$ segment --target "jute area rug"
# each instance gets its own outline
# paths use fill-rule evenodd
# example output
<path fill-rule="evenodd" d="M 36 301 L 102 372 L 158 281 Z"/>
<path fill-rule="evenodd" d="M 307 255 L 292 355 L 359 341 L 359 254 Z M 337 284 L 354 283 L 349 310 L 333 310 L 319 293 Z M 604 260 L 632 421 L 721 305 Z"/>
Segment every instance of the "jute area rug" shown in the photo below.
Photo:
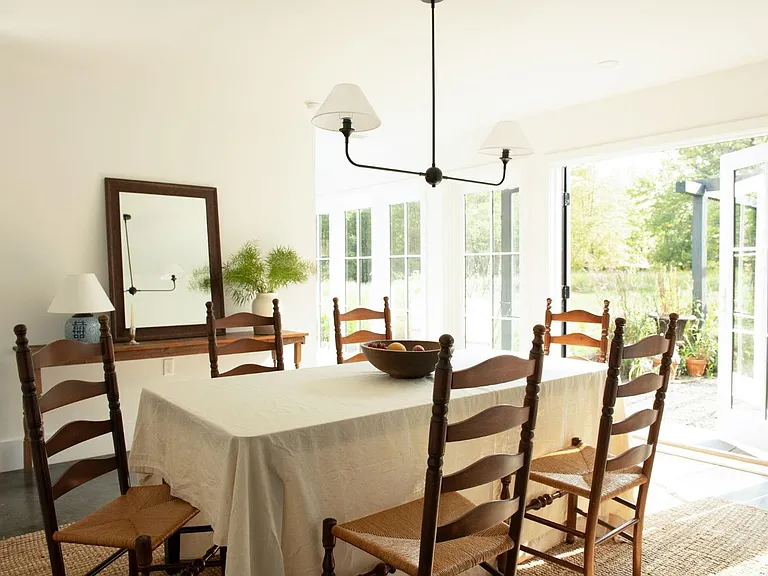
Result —
<path fill-rule="evenodd" d="M 720 500 L 710 499 L 688 504 L 647 517 L 643 542 L 643 576 L 768 576 L 768 511 Z M 595 572 L 600 576 L 632 576 L 632 544 L 625 541 L 617 542 L 612 540 L 597 547 Z M 518 576 L 562 576 L 575 573 L 538 560 L 532 560 L 518 567 Z M 562 544 L 548 553 L 583 566 L 581 547 Z"/>
<path fill-rule="evenodd" d="M 653 515 L 647 519 L 644 542 L 644 576 L 768 576 L 768 511 L 719 500 L 703 500 Z M 0 575 L 5 576 L 50 576 L 50 571 L 43 532 L 36 532 L 0 542 Z M 597 574 L 601 576 L 631 576 L 631 544 L 610 542 L 600 546 L 597 555 Z M 101 548 L 65 544 L 63 548 L 68 574 L 75 576 L 83 574 L 108 555 L 110 551 Z M 573 572 L 534 560 L 519 566 L 519 576 L 564 576 Z M 583 561 L 579 548 L 563 545 L 549 552 L 579 564 Z M 123 557 L 102 573 L 110 576 L 127 575 L 127 558 Z M 205 570 L 205 575 L 219 575 L 219 568 Z M 162 554 L 162 546 L 157 553 L 159 562 Z"/>

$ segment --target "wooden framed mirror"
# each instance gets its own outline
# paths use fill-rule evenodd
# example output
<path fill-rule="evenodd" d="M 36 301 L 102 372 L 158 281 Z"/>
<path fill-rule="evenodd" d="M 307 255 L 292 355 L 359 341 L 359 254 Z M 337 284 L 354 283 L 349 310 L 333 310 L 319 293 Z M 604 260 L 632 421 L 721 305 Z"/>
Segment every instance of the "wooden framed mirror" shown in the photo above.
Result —
<path fill-rule="evenodd" d="M 224 310 L 218 213 L 216 188 L 109 178 L 105 178 L 108 261 L 111 299 L 115 308 L 112 325 L 115 340 L 123 343 L 130 340 L 131 317 L 135 321 L 137 341 L 206 336 L 205 303 L 210 299 L 218 312 Z"/>

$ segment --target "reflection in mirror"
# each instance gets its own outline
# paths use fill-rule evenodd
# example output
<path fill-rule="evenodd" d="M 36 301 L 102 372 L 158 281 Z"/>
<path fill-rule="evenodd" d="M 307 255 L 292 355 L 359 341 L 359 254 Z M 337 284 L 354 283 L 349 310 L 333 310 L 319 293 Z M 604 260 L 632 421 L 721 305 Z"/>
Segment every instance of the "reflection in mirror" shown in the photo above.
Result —
<path fill-rule="evenodd" d="M 123 284 L 125 296 L 125 317 L 128 325 L 133 317 L 136 328 L 200 324 L 201 311 L 211 296 L 210 292 L 191 291 L 188 282 L 192 270 L 208 260 L 208 245 L 206 203 L 204 198 L 142 194 L 121 191 L 119 197 L 122 231 L 122 252 Z"/>

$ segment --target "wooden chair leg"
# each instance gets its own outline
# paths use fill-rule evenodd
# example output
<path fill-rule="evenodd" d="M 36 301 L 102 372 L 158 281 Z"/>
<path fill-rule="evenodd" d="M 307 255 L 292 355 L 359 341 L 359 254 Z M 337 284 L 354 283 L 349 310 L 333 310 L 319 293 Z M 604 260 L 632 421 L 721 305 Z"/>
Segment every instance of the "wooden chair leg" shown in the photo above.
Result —
<path fill-rule="evenodd" d="M 599 514 L 599 505 L 590 505 L 590 509 L 588 513 L 585 532 L 584 553 L 584 576 L 595 576 L 595 556 L 598 520 Z"/>
<path fill-rule="evenodd" d="M 226 572 L 227 551 L 227 547 L 223 546 L 220 549 L 221 568 L 221 572 L 222 576 L 225 576 Z"/>
<path fill-rule="evenodd" d="M 578 495 L 570 493 L 568 494 L 567 509 L 567 517 L 566 524 L 569 528 L 576 529 L 577 517 Z M 575 543 L 575 536 L 569 533 L 566 537 L 566 543 L 571 544 Z"/>
<path fill-rule="evenodd" d="M 136 540 L 136 559 L 138 571 L 140 576 L 151 576 L 152 556 L 151 538 L 148 536 L 139 536 Z"/>
<path fill-rule="evenodd" d="M 640 515 L 638 523 L 634 526 L 633 541 L 633 576 L 642 576 L 642 550 L 643 528 L 644 519 L 642 515 Z"/>
<path fill-rule="evenodd" d="M 178 564 L 180 561 L 180 556 L 181 534 L 177 532 L 169 537 L 165 544 L 165 564 Z M 179 570 L 167 570 L 166 574 L 177 574 Z"/>
<path fill-rule="evenodd" d="M 328 518 L 323 521 L 322 544 L 325 552 L 322 564 L 322 576 L 335 576 L 335 562 L 333 554 L 336 542 L 336 538 L 331 531 L 336 526 L 337 522 L 334 518 Z"/>
<path fill-rule="evenodd" d="M 139 576 L 138 568 L 137 563 L 136 552 L 129 550 L 128 554 L 129 572 L 129 576 Z"/>

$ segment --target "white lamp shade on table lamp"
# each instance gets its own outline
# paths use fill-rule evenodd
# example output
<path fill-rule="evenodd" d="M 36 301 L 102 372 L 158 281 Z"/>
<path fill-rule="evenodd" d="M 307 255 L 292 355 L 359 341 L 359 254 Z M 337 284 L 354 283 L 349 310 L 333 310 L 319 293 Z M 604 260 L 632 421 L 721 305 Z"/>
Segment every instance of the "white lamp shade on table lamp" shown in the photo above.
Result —
<path fill-rule="evenodd" d="M 510 157 L 532 155 L 534 151 L 518 123 L 513 121 L 501 121 L 496 124 L 480 148 L 479 152 L 483 154 L 501 156 L 504 150 L 509 150 Z"/>
<path fill-rule="evenodd" d="M 48 309 L 48 313 L 73 314 L 65 323 L 65 338 L 91 343 L 99 343 L 100 331 L 98 320 L 91 314 L 113 311 L 114 307 L 93 272 L 81 274 L 70 274 L 65 277 Z"/>
<path fill-rule="evenodd" d="M 312 123 L 319 128 L 331 131 L 339 131 L 342 126 L 342 120 L 346 118 L 350 119 L 355 132 L 364 132 L 378 128 L 382 123 L 358 85 L 351 84 L 338 84 L 332 90 L 313 118 Z"/>

